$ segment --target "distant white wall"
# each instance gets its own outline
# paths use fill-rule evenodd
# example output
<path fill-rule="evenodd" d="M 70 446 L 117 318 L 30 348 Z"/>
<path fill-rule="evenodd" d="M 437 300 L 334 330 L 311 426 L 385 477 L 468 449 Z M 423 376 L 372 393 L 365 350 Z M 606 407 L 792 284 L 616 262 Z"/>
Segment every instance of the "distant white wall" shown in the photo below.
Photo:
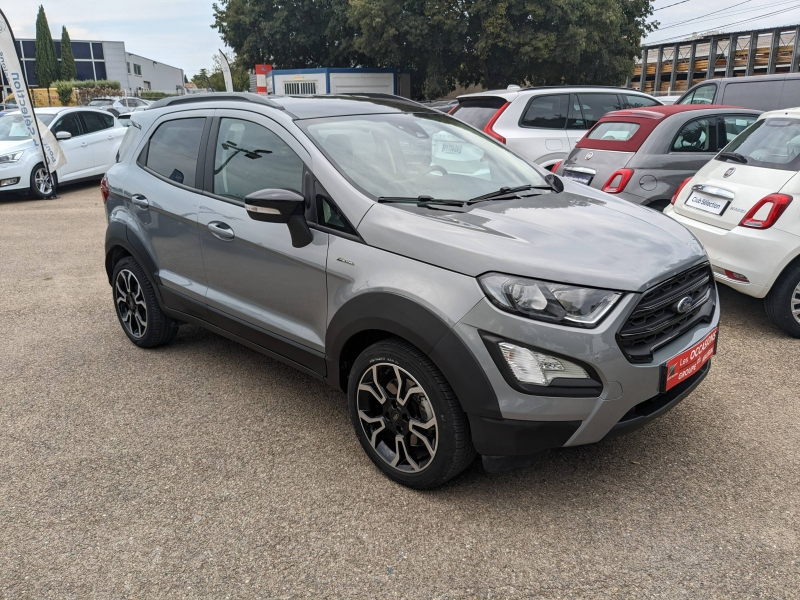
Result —
<path fill-rule="evenodd" d="M 307 93 L 313 83 L 314 94 L 324 94 L 328 93 L 326 86 L 326 73 L 321 73 L 274 74 L 274 93 L 279 96 L 290 95 L 293 93 Z M 287 89 L 286 83 L 290 84 Z"/>
<path fill-rule="evenodd" d="M 126 62 L 130 64 L 130 72 L 127 76 L 128 91 L 133 91 L 140 88 L 171 93 L 175 93 L 177 87 L 182 87 L 184 83 L 184 73 L 182 69 L 160 63 L 136 54 L 126 53 Z M 137 74 L 135 65 L 139 65 L 142 74 Z M 126 63 L 125 68 L 127 73 L 128 67 Z"/>
<path fill-rule="evenodd" d="M 394 73 L 330 73 L 330 88 L 329 93 L 334 94 L 366 92 L 364 93 L 381 93 L 394 94 L 394 81 L 395 77 Z"/>
<path fill-rule="evenodd" d="M 123 42 L 112 42 L 102 41 L 107 76 L 107 80 L 118 81 L 123 89 L 128 88 L 128 77 L 126 69 L 126 56 L 125 47 Z"/>

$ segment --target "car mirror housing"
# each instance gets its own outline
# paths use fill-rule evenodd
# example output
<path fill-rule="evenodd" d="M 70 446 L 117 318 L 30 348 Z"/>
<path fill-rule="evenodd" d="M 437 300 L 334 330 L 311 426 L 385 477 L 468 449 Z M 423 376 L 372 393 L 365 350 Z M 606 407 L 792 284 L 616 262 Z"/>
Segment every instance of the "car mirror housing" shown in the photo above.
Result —
<path fill-rule="evenodd" d="M 59 140 L 68 140 L 72 137 L 71 133 L 65 131 L 61 131 L 56 133 L 56 139 Z"/>
<path fill-rule="evenodd" d="M 255 220 L 266 222 L 287 224 L 291 235 L 293 247 L 303 247 L 309 244 L 313 238 L 305 217 L 305 197 L 294 190 L 266 188 L 249 194 L 245 199 L 245 207 L 250 217 Z"/>

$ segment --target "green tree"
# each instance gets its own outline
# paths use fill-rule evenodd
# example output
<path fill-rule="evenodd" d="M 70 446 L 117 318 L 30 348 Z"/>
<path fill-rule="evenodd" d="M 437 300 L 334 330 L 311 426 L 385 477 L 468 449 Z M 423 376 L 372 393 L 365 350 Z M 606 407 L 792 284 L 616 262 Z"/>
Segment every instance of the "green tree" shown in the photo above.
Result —
<path fill-rule="evenodd" d="M 62 81 L 71 81 L 77 79 L 77 74 L 74 56 L 72 50 L 70 36 L 65 26 L 62 26 L 61 43 L 61 58 L 59 79 Z"/>
<path fill-rule="evenodd" d="M 58 79 L 58 63 L 54 44 L 43 7 L 40 4 L 36 22 L 36 40 L 35 44 L 36 52 L 34 70 L 37 80 L 38 85 L 43 88 L 50 88 L 51 84 Z"/>

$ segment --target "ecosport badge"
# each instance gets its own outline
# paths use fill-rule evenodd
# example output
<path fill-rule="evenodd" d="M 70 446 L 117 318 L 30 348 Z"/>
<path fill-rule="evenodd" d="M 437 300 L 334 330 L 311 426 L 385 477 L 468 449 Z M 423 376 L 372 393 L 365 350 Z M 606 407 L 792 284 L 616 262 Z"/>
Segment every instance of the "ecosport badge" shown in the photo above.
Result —
<path fill-rule="evenodd" d="M 735 171 L 737 169 L 733 168 L 729 168 L 724 174 L 723 177 L 727 178 L 731 176 Z"/>

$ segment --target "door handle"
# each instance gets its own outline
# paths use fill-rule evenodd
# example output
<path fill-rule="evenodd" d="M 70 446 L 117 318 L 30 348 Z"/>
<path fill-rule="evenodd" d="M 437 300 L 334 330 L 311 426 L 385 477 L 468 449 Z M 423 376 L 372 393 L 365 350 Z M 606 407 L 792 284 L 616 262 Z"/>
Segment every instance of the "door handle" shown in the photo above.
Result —
<path fill-rule="evenodd" d="M 208 224 L 208 228 L 214 236 L 220 239 L 225 241 L 229 241 L 233 240 L 235 236 L 234 232 L 230 226 L 225 223 L 215 221 Z"/>
<path fill-rule="evenodd" d="M 84 141 L 84 142 L 81 143 L 81 147 L 87 147 L 88 145 L 88 143 Z"/>
<path fill-rule="evenodd" d="M 133 204 L 141 208 L 149 208 L 149 202 L 146 197 L 140 194 L 134 194 L 131 198 Z"/>
<path fill-rule="evenodd" d="M 108 137 L 109 140 L 113 140 L 114 138 L 114 136 L 110 135 Z"/>

